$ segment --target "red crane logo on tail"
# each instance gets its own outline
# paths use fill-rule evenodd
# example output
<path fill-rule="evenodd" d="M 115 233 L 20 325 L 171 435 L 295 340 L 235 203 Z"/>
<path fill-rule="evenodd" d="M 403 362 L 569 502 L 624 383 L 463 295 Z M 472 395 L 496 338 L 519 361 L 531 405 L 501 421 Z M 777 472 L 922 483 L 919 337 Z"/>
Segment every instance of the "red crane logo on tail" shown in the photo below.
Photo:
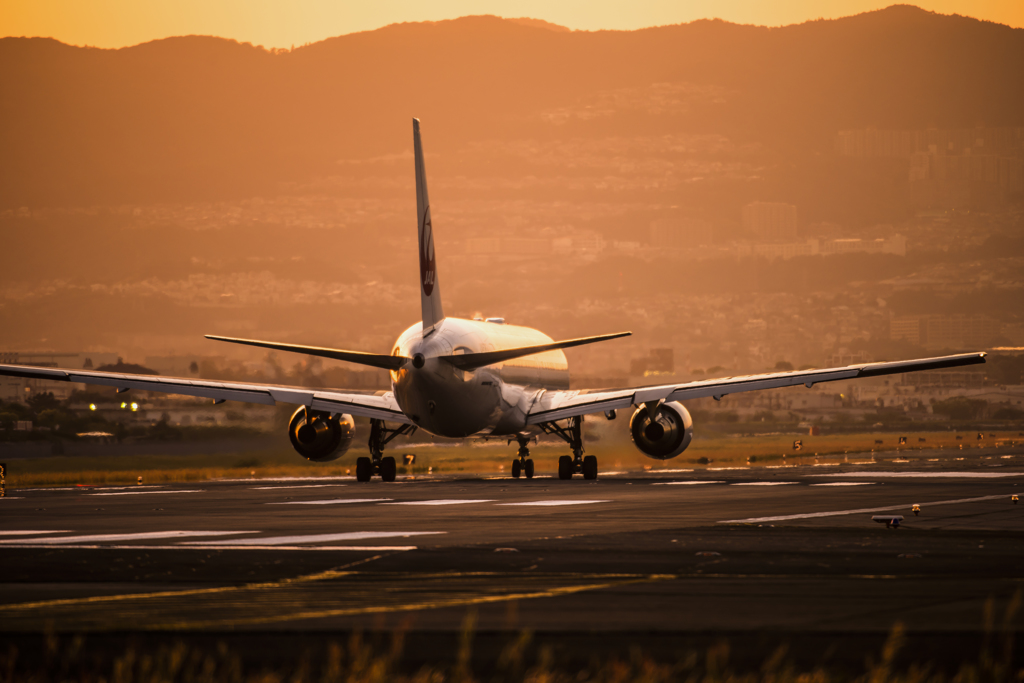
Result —
<path fill-rule="evenodd" d="M 419 238 L 420 246 L 420 263 L 422 288 L 425 296 L 431 296 L 436 280 L 436 267 L 429 205 L 425 210 L 421 221 Z"/>

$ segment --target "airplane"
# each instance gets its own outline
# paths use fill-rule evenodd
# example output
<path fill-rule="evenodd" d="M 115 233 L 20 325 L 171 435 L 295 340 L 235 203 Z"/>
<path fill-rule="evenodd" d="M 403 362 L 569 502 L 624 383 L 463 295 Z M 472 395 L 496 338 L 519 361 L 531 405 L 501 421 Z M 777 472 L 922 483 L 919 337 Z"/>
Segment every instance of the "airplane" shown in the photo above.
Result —
<path fill-rule="evenodd" d="M 558 459 L 558 477 L 565 481 L 580 473 L 587 481 L 598 478 L 598 463 L 595 455 L 584 455 L 583 416 L 600 412 L 611 421 L 620 410 L 634 408 L 628 428 L 635 446 L 648 457 L 663 461 L 680 455 L 693 440 L 693 419 L 681 401 L 711 396 L 716 400 L 733 393 L 870 377 L 985 363 L 985 352 L 893 362 L 881 362 L 822 369 L 783 372 L 620 389 L 571 390 L 565 349 L 627 336 L 625 332 L 557 341 L 537 330 L 505 323 L 502 318 L 466 319 L 447 317 L 443 311 L 419 120 L 413 119 L 414 160 L 417 207 L 421 319 L 401 333 L 388 355 L 211 335 L 207 339 L 283 351 L 294 352 L 389 370 L 392 390 L 380 392 L 342 391 L 0 364 L 0 375 L 115 387 L 119 393 L 133 389 L 210 398 L 217 404 L 229 400 L 271 405 L 282 403 L 299 406 L 290 419 L 287 433 L 295 450 L 310 461 L 333 461 L 346 453 L 355 437 L 354 415 L 370 418 L 369 456 L 356 458 L 356 478 L 363 483 L 378 475 L 384 482 L 396 479 L 396 460 L 383 452 L 392 439 L 421 430 L 442 437 L 507 437 L 520 445 L 511 469 L 512 477 L 533 478 L 535 470 L 527 444 L 542 432 L 567 442 L 571 454 Z"/>

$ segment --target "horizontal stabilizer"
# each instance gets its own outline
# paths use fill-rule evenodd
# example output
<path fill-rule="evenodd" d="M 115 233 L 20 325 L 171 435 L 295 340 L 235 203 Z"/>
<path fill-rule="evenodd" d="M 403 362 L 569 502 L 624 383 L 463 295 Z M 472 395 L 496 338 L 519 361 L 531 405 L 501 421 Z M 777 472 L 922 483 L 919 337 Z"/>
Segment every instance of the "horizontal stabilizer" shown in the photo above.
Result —
<path fill-rule="evenodd" d="M 560 341 L 546 344 L 487 352 L 447 356 L 441 358 L 458 368 L 464 370 L 469 370 L 517 358 L 560 349 L 568 348 L 622 337 L 631 335 L 631 331 Z"/>
<path fill-rule="evenodd" d="M 225 337 L 210 335 L 204 335 L 209 339 L 278 350 L 305 354 L 390 370 L 397 370 L 409 359 L 403 356 L 398 356 L 375 354 L 318 347 Z"/>

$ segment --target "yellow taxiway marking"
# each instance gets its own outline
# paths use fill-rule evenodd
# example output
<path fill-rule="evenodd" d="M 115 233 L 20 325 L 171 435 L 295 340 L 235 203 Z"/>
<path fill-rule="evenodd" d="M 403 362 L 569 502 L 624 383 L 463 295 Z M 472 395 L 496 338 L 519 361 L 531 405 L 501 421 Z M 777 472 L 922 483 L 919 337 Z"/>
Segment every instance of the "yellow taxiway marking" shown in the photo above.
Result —
<path fill-rule="evenodd" d="M 625 580 L 600 583 L 558 587 L 540 591 L 466 597 L 435 601 L 426 601 L 401 604 L 318 610 L 232 619 L 173 622 L 151 626 L 152 630 L 186 630 L 216 627 L 232 627 L 240 625 L 253 625 L 342 616 L 351 616 L 365 614 L 391 613 L 476 605 L 537 598 L 553 597 L 631 584 L 673 579 L 675 575 L 656 575 L 635 576 Z"/>
<path fill-rule="evenodd" d="M 384 557 L 379 555 L 345 565 L 337 569 L 282 580 L 274 582 L 253 583 L 240 586 L 226 586 L 213 588 L 114 595 L 52 600 L 4 605 L 0 605 L 0 613 L 6 611 L 113 602 L 137 599 L 147 599 L 203 595 L 269 589 L 336 578 L 357 573 L 353 571 L 340 571 L 346 568 L 372 561 Z"/>

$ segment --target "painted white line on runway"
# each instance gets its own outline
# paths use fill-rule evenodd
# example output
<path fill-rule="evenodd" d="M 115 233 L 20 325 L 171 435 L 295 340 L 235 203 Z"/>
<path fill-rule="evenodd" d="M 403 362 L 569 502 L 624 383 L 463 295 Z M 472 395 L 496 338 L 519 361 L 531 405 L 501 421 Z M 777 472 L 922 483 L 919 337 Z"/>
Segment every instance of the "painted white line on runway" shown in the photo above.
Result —
<path fill-rule="evenodd" d="M 498 505 L 509 506 L 537 506 L 541 507 L 579 505 L 586 504 L 592 504 L 610 502 L 609 500 L 541 500 L 539 501 L 534 501 L 511 503 L 501 503 Z"/>
<path fill-rule="evenodd" d="M 612 476 L 625 474 L 629 473 L 626 471 L 615 471 L 605 472 L 604 471 L 600 472 L 601 477 L 602 476 Z"/>
<path fill-rule="evenodd" d="M 730 485 L 737 486 L 770 486 L 791 485 L 799 483 L 797 482 L 785 482 L 763 481 L 759 481 L 755 482 L 737 482 Z"/>
<path fill-rule="evenodd" d="M 7 545 L 30 542 L 34 544 L 41 544 L 87 543 L 111 541 L 127 541 L 185 537 L 194 536 L 218 536 L 260 533 L 256 531 L 179 531 L 144 532 L 127 534 L 99 534 L 31 539 L 27 541 L 23 539 L 11 540 L 0 540 L 0 544 Z"/>
<path fill-rule="evenodd" d="M 921 471 L 913 472 L 889 472 L 881 471 L 867 472 L 861 471 L 808 475 L 819 477 L 861 477 L 898 478 L 976 478 L 980 479 L 999 478 L 1020 477 L 1024 476 L 1024 472 L 975 472 L 971 471 L 955 472 L 925 472 Z"/>
<path fill-rule="evenodd" d="M 265 490 L 288 489 L 320 488 L 325 487 L 339 487 L 348 486 L 345 484 L 307 484 L 305 485 L 294 485 L 272 486 L 265 486 L 249 487 L 253 490 Z"/>
<path fill-rule="evenodd" d="M 133 490 L 131 491 L 125 491 L 106 493 L 90 493 L 85 495 L 96 496 L 112 496 L 149 494 L 151 495 L 189 493 L 204 492 L 203 490 L 147 490 L 143 491 Z"/>
<path fill-rule="evenodd" d="M 21 499 L 24 497 L 10 496 L 2 496 L 1 498 L 0 496 L 0 500 L 11 499 L 11 500 L 16 499 Z"/>
<path fill-rule="evenodd" d="M 681 473 L 692 472 L 695 470 L 691 468 L 692 469 L 662 469 L 654 471 L 657 473 Z"/>
<path fill-rule="evenodd" d="M 325 505 L 338 504 L 361 503 L 376 503 L 380 502 L 391 501 L 391 498 L 365 498 L 361 499 L 333 499 L 305 501 L 292 501 L 272 502 L 266 504 L 288 505 L 286 504 L 303 505 Z"/>
<path fill-rule="evenodd" d="M 443 531 L 408 531 L 386 532 L 365 531 L 363 532 L 347 532 L 331 534 L 323 534 L 282 536 L 252 539 L 235 539 L 224 541 L 186 541 L 181 543 L 182 546 L 232 546 L 253 545 L 272 546 L 293 545 L 311 543 L 327 543 L 350 540 L 362 540 L 378 538 L 391 538 L 445 534 Z"/>
<path fill-rule="evenodd" d="M 834 487 L 853 486 L 874 485 L 874 482 L 831 482 L 827 483 L 810 484 L 811 486 L 820 487 Z"/>
<path fill-rule="evenodd" d="M 690 485 L 713 484 L 722 484 L 726 482 L 722 481 L 710 481 L 702 480 L 700 481 L 687 481 L 665 482 L 655 482 L 651 485 Z"/>
<path fill-rule="evenodd" d="M 483 477 L 484 480 L 508 480 L 513 481 L 516 479 L 508 475 L 503 475 L 488 477 Z M 552 475 L 536 475 L 531 479 L 548 479 L 552 478 Z"/>
<path fill-rule="evenodd" d="M 176 551 L 189 550 L 244 550 L 307 551 L 365 551 L 369 552 L 392 551 L 404 551 L 417 550 L 418 546 L 296 546 L 264 545 L 238 545 L 234 546 L 220 545 L 201 546 L 175 545 L 168 546 L 162 545 L 62 545 L 61 549 L 83 549 L 154 550 L 172 550 Z M 53 546 L 26 543 L 14 545 L 4 546 L 9 548 L 24 549 L 52 548 Z"/>
<path fill-rule="evenodd" d="M 778 516 L 719 521 L 718 523 L 755 523 L 826 517 L 910 509 L 912 503 L 901 504 L 883 507 L 821 512 Z M 926 502 L 919 501 L 922 507 L 977 502 L 1009 498 L 1011 494 L 1001 494 L 973 498 Z"/>
<path fill-rule="evenodd" d="M 247 482 L 251 483 L 266 482 L 316 481 L 354 481 L 357 477 L 348 475 L 350 476 L 313 476 L 301 477 L 295 476 L 267 477 L 231 478 L 211 479 L 212 482 Z"/>
<path fill-rule="evenodd" d="M 751 467 L 740 466 L 742 467 L 717 467 L 711 468 L 713 467 L 706 468 L 707 471 L 717 471 L 740 470 L 749 470 Z"/>
<path fill-rule="evenodd" d="M 138 490 L 160 488 L 164 488 L 164 485 L 127 485 L 125 486 L 93 487 L 80 487 L 84 491 L 104 491 L 123 490 L 134 489 Z"/>
<path fill-rule="evenodd" d="M 47 534 L 66 533 L 70 533 L 70 530 L 63 530 L 47 531 L 41 530 L 37 531 L 25 530 L 11 530 L 7 531 L 0 531 L 0 536 L 14 536 L 37 535 Z"/>
<path fill-rule="evenodd" d="M 436 500 L 410 501 L 405 501 L 384 503 L 384 505 L 407 505 L 414 506 L 418 505 L 429 506 L 438 506 L 483 503 L 494 502 L 494 499 L 481 499 L 477 500 L 455 499 L 440 499 Z"/>

